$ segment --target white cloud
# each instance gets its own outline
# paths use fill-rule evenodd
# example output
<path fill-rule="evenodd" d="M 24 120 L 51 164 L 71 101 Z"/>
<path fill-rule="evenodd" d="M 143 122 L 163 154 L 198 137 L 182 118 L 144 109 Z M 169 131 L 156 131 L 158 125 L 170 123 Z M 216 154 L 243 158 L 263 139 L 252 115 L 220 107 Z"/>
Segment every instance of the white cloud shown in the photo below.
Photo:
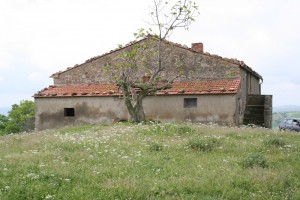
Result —
<path fill-rule="evenodd" d="M 298 101 L 299 97 L 299 95 L 298 91 L 300 91 L 300 84 L 297 84 L 287 80 L 283 81 L 277 80 L 279 81 L 274 82 L 271 84 L 265 86 L 264 91 L 265 93 L 269 94 L 273 94 L 273 105 L 299 105 Z"/>
<path fill-rule="evenodd" d="M 141 17 L 143 16 L 143 7 L 148 8 L 145 6 L 141 6 L 142 2 L 138 1 L 132 1 L 135 3 L 130 4 L 124 1 L 118 1 L 114 0 L 109 3 L 95 0 L 88 1 L 76 0 L 54 0 L 50 1 L 6 0 L 0 12 L 4 11 L 1 18 L 10 20 L 1 20 L 0 25 L 5 28 L 2 33 L 4 36 L 0 41 L 2 45 L 1 52 L 6 52 L 5 59 L 0 59 L 9 63 L 9 58 L 14 57 L 14 52 L 8 52 L 7 48 L 17 49 L 19 53 L 23 54 L 28 53 L 29 59 L 32 64 L 44 69 L 50 69 L 52 72 L 83 62 L 90 57 L 109 51 L 114 48 L 120 43 L 128 43 L 132 38 L 133 32 L 144 24 Z M 1 64 L 0 67 L 6 66 Z"/>
<path fill-rule="evenodd" d="M 43 77 L 41 75 L 39 72 L 33 72 L 28 75 L 28 79 L 32 81 L 33 80 L 37 80 Z"/>
<path fill-rule="evenodd" d="M 5 50 L 4 49 L 3 47 L 0 47 L 0 70 L 9 69 L 11 67 L 13 60 L 13 55 L 12 55 Z"/>
<path fill-rule="evenodd" d="M 28 93 L 23 93 L 17 92 L 19 93 L 9 94 L 0 94 L 0 107 L 9 107 L 14 104 L 18 104 L 23 100 L 33 100 L 32 95 L 34 94 Z"/>
<path fill-rule="evenodd" d="M 24 79 L 34 81 L 44 87 L 45 81 L 51 74 L 83 62 L 91 57 L 108 52 L 119 44 L 126 44 L 133 39 L 133 33 L 139 28 L 148 26 L 143 19 L 148 19 L 148 5 L 152 5 L 152 1 L 131 0 L 127 1 L 113 0 L 108 1 L 88 0 L 0 0 L 0 75 L 8 82 L 15 82 L 14 73 L 19 70 L 26 74 Z M 264 77 L 263 91 L 274 94 L 275 102 L 282 104 L 285 98 L 295 99 L 291 88 L 287 93 L 272 89 L 275 79 L 284 84 L 291 83 L 298 84 L 300 69 L 300 50 L 300 28 L 299 24 L 300 14 L 299 10 L 300 2 L 296 0 L 283 1 L 279 0 L 230 0 L 226 1 L 218 0 L 198 0 L 200 15 L 188 32 L 180 30 L 175 31 L 171 38 L 172 41 L 188 45 L 194 42 L 203 42 L 205 51 L 225 57 L 237 58 L 244 61 Z M 283 94 L 293 98 L 286 97 L 282 98 Z M 15 94 L 21 92 L 16 90 Z M 300 104 L 295 100 L 295 104 Z"/>

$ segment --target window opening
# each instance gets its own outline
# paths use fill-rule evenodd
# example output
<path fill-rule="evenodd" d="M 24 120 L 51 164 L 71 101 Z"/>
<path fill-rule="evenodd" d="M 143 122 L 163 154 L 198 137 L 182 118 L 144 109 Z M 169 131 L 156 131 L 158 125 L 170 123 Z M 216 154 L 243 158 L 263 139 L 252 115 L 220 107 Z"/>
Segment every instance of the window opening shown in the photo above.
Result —
<path fill-rule="evenodd" d="M 64 108 L 64 116 L 67 117 L 74 117 L 75 115 L 75 109 L 73 108 Z"/>
<path fill-rule="evenodd" d="M 184 98 L 184 108 L 197 108 L 197 98 Z"/>

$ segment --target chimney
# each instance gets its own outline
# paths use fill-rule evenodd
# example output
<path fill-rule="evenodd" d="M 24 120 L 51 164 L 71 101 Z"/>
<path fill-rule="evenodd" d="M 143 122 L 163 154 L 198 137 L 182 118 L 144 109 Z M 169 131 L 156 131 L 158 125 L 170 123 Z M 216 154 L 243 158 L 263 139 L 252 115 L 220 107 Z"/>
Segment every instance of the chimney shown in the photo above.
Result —
<path fill-rule="evenodd" d="M 150 78 L 150 74 L 146 73 L 142 78 L 143 78 L 143 83 L 145 83 L 149 82 Z"/>
<path fill-rule="evenodd" d="M 196 51 L 196 52 L 203 53 L 203 43 L 192 43 L 192 49 Z"/>

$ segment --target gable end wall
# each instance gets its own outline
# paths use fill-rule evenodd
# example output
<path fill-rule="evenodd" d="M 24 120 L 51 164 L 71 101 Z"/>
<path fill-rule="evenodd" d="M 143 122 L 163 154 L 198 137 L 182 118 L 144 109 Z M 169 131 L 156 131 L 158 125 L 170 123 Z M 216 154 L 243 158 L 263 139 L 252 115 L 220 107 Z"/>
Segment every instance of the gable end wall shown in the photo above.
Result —
<path fill-rule="evenodd" d="M 181 75 L 181 80 L 201 80 L 224 79 L 228 79 L 240 77 L 240 69 L 239 65 L 227 61 L 219 58 L 203 54 L 168 44 L 163 44 L 165 59 L 164 65 L 166 69 L 161 75 L 161 80 L 172 78 L 179 74 Z M 108 72 L 104 70 L 104 66 L 115 66 L 121 61 L 117 58 L 121 52 L 128 50 L 129 47 L 111 53 L 94 60 L 87 62 L 54 76 L 54 85 L 68 85 L 91 84 L 110 83 L 110 77 L 114 76 L 118 76 L 118 72 L 114 71 Z M 148 71 L 141 71 L 139 76 L 142 77 Z M 151 58 L 149 61 L 153 63 L 157 61 Z"/>

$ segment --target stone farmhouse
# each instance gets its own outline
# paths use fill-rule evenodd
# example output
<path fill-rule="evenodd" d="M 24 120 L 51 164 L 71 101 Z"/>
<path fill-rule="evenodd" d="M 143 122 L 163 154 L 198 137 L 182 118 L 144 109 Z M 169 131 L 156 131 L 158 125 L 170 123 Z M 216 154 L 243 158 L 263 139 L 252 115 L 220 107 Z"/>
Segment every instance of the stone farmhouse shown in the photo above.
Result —
<path fill-rule="evenodd" d="M 143 102 L 146 119 L 158 120 L 164 122 L 183 122 L 187 121 L 205 123 L 210 122 L 235 126 L 246 124 L 254 124 L 270 128 L 272 120 L 272 95 L 261 95 L 262 76 L 257 73 L 243 62 L 238 60 L 225 58 L 203 52 L 203 43 L 194 43 L 189 47 L 164 40 L 162 45 L 165 50 L 166 60 L 164 64 L 166 69 L 161 73 L 160 81 L 164 81 L 176 74 L 180 74 L 180 78 L 176 79 L 170 89 L 159 91 L 146 97 Z M 111 81 L 111 77 L 116 75 L 114 71 L 105 71 L 106 66 L 116 66 L 120 61 L 119 54 L 127 51 L 135 45 L 158 40 L 152 36 L 147 36 L 140 40 L 132 42 L 123 47 L 113 50 L 108 53 L 88 59 L 86 62 L 56 73 L 52 75 L 54 84 L 34 94 L 36 108 L 35 121 L 36 129 L 40 130 L 60 127 L 78 124 L 108 122 L 113 122 L 128 119 L 129 115 L 123 99 L 121 89 Z M 149 79 L 149 71 L 139 70 L 140 82 Z"/>

